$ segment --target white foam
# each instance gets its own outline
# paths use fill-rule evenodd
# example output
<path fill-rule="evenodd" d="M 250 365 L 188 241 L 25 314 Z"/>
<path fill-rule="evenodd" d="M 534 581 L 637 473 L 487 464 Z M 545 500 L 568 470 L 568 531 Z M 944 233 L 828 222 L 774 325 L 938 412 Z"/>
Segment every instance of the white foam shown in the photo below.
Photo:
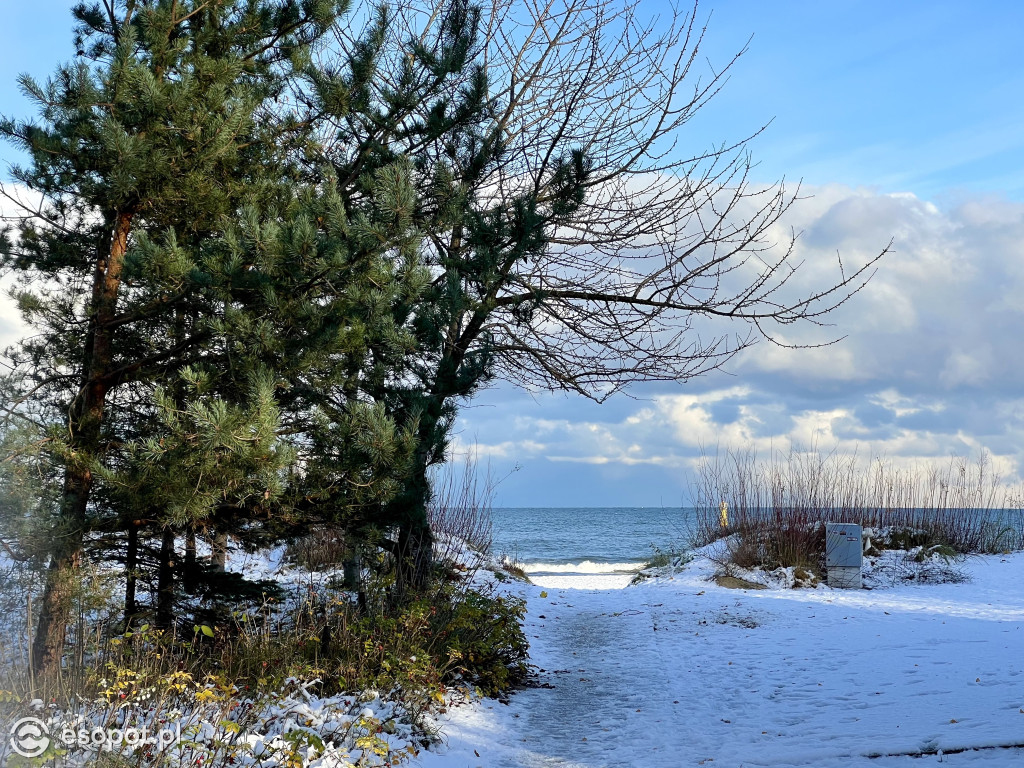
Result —
<path fill-rule="evenodd" d="M 530 574 L 531 583 L 545 589 L 605 590 L 614 590 L 623 589 L 629 585 L 634 577 L 634 573 L 611 573 L 539 574 L 541 575 Z"/>
<path fill-rule="evenodd" d="M 632 574 L 638 572 L 644 565 L 636 562 L 620 563 L 604 563 L 585 560 L 578 563 L 523 563 L 522 566 L 526 573 L 531 574 L 555 573 L 562 574 Z"/>

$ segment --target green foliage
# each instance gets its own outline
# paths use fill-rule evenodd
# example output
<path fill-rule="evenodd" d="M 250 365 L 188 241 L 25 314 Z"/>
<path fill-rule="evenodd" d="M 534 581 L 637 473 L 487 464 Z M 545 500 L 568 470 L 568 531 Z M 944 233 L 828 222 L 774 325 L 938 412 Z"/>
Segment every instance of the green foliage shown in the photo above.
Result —
<path fill-rule="evenodd" d="M 266 370 L 253 373 L 244 403 L 236 404 L 209 392 L 209 377 L 186 367 L 181 375 L 184 400 L 171 397 L 167 389 L 158 386 L 153 395 L 156 410 L 152 429 L 158 434 L 127 447 L 124 469 L 101 469 L 101 474 L 114 492 L 124 497 L 125 506 L 161 510 L 163 524 L 180 526 L 207 519 L 221 506 L 266 510 L 283 492 L 285 473 L 292 464 L 294 451 L 277 437 L 281 419 L 274 396 L 274 381 Z"/>
<path fill-rule="evenodd" d="M 588 165 L 578 151 L 551 160 L 550 183 L 507 199 L 493 199 L 485 180 L 498 172 L 506 149 L 482 59 L 479 10 L 463 0 L 445 3 L 425 34 L 408 36 L 382 8 L 333 66 L 314 67 L 309 47 L 333 26 L 343 4 L 326 0 L 143 0 L 75 8 L 80 56 L 44 83 L 21 81 L 40 109 L 37 123 L 0 119 L 0 134 L 27 152 L 30 160 L 13 178 L 44 200 L 1 240 L 3 267 L 17 278 L 16 297 L 33 334 L 11 352 L 12 373 L 2 383 L 13 422 L 4 434 L 32 446 L 5 486 L 24 500 L 2 525 L 22 540 L 30 530 L 46 543 L 36 554 L 72 576 L 89 556 L 122 570 L 126 626 L 156 606 L 155 623 L 172 628 L 186 593 L 220 610 L 219 597 L 252 597 L 252 591 L 195 556 L 195 542 L 229 534 L 250 549 L 320 524 L 333 524 L 390 554 L 388 610 L 369 615 L 323 606 L 315 639 L 299 654 L 267 635 L 261 662 L 279 670 L 278 651 L 311 667 L 330 659 L 338 679 L 360 684 L 404 666 L 400 654 L 440 660 L 422 675 L 443 678 L 457 668 L 489 690 L 501 690 L 518 676 L 523 652 L 513 630 L 519 607 L 447 594 L 425 607 L 422 595 L 432 576 L 428 469 L 443 460 L 458 405 L 494 375 L 494 344 L 487 324 L 513 265 L 543 256 L 551 229 L 580 204 Z M 42 595 L 36 659 L 58 666 L 69 620 L 53 576 Z M 392 659 L 344 650 L 352 632 L 396 653 Z M 252 676 L 246 652 L 233 657 L 241 677 Z M 444 622 L 452 622 L 451 645 L 438 645 Z M 495 634 L 495 643 L 471 633 L 475 625 Z M 176 551 L 183 536 L 193 543 L 185 559 Z"/>
<path fill-rule="evenodd" d="M 454 614 L 441 631 L 447 651 L 459 672 L 472 682 L 487 696 L 496 696 L 506 692 L 513 686 L 523 681 L 527 673 L 528 643 L 522 630 L 521 623 L 525 615 L 525 602 L 518 598 L 485 595 L 471 590 L 455 607 Z"/>
<path fill-rule="evenodd" d="M 883 549 L 902 550 L 929 547 L 936 543 L 933 533 L 925 530 L 906 528 L 892 528 L 887 530 L 885 534 L 872 542 L 875 546 Z"/>
<path fill-rule="evenodd" d="M 500 695 L 525 678 L 528 645 L 520 625 L 526 608 L 520 599 L 483 594 L 478 591 L 452 587 L 395 608 L 361 613 L 345 598 L 318 597 L 304 604 L 288 623 L 288 630 L 267 631 L 270 614 L 245 618 L 226 637 L 218 652 L 220 665 L 238 685 L 273 690 L 290 677 L 322 677 L 328 692 L 367 690 L 396 691 L 409 709 L 422 712 L 447 685 L 463 682 L 474 684 L 486 695 Z"/>
<path fill-rule="evenodd" d="M 367 169 L 355 183 L 371 195 L 357 202 L 338 190 L 333 172 L 305 181 L 305 163 L 321 165 L 313 124 L 301 120 L 300 106 L 282 106 L 281 96 L 311 72 L 308 47 L 332 27 L 346 3 L 323 0 L 231 0 L 210 4 L 193 0 L 116 3 L 110 16 L 85 3 L 75 8 L 80 56 L 45 83 L 21 81 L 41 109 L 38 123 L 0 119 L 0 134 L 29 153 L 30 164 L 13 170 L 14 179 L 44 199 L 41 210 L 29 209 L 17 229 L 4 232 L 0 252 L 5 268 L 20 278 L 16 297 L 33 334 L 11 352 L 12 372 L 3 383 L 14 420 L 4 433 L 41 432 L 20 473 L 5 484 L 25 498 L 23 478 L 41 479 L 37 502 L 6 514 L 1 532 L 44 543 L 37 554 L 74 566 L 84 547 L 138 575 L 153 567 L 149 542 L 168 533 L 228 531 L 250 544 L 318 519 L 364 521 L 400 491 L 415 439 L 415 414 L 396 415 L 366 392 L 402 375 L 403 360 L 417 349 L 406 321 L 430 275 L 417 264 L 421 235 L 411 219 L 418 202 L 410 181 L 411 163 L 400 157 Z M 173 592 L 185 576 L 165 547 L 161 557 L 160 594 Z M 40 622 L 60 625 L 48 587 Z M 141 540 L 140 557 L 124 554 L 129 530 Z M 164 621 L 170 620 L 174 605 L 163 604 Z"/>
<path fill-rule="evenodd" d="M 673 548 L 665 549 L 652 545 L 653 553 L 650 559 L 644 564 L 644 569 L 653 568 L 665 568 L 671 565 L 675 567 L 679 567 L 689 561 L 692 557 L 687 551 Z"/>

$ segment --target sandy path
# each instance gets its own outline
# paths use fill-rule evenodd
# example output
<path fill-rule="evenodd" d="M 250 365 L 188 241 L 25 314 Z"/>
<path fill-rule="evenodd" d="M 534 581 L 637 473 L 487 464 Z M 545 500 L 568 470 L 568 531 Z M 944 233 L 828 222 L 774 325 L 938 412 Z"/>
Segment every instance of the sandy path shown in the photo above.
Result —
<path fill-rule="evenodd" d="M 963 766 L 1024 766 L 1024 750 L 988 748 L 1024 742 L 1024 555 L 978 566 L 975 584 L 903 588 L 882 592 L 834 592 L 830 590 L 729 591 L 704 582 L 698 570 L 670 582 L 623 590 L 583 591 L 551 588 L 543 599 L 539 587 L 529 587 L 528 634 L 540 681 L 551 686 L 520 691 L 507 706 L 493 701 L 455 711 L 445 727 L 449 745 L 442 753 L 421 756 L 422 766 L 509 768 L 574 767 L 782 766 L 916 768 L 939 763 Z M 911 758 L 911 753 L 978 749 L 982 750 Z"/>

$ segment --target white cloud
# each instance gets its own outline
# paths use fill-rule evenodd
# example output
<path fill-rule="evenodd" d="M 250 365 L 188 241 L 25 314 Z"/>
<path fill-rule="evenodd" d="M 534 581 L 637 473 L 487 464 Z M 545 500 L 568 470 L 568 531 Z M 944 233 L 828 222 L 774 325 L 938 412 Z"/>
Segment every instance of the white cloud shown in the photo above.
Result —
<path fill-rule="evenodd" d="M 684 389 L 652 384 L 635 390 L 645 401 L 616 398 L 600 407 L 560 397 L 523 398 L 504 387 L 483 397 L 496 408 L 477 428 L 484 434 L 514 426 L 510 440 L 542 440 L 544 449 L 517 455 L 527 473 L 531 462 L 553 462 L 560 466 L 559 483 L 573 484 L 577 465 L 608 473 L 616 466 L 627 474 L 607 474 L 608 482 L 623 483 L 641 466 L 661 468 L 664 497 L 686 486 L 682 473 L 704 446 L 751 446 L 760 451 L 797 449 L 810 446 L 910 464 L 987 450 L 1004 476 L 1024 469 L 1024 403 L 1019 390 L 1024 377 L 1024 343 L 1020 331 L 1024 301 L 1024 203 L 988 198 L 963 199 L 944 209 L 909 194 L 890 195 L 832 186 L 803 192 L 815 195 L 795 205 L 777 233 L 780 241 L 790 227 L 802 233 L 795 256 L 807 265 L 791 288 L 797 291 L 829 278 L 837 267 L 837 250 L 847 270 L 869 258 L 893 239 L 893 247 L 868 287 L 832 316 L 833 328 L 785 327 L 777 338 L 790 344 L 807 344 L 842 336 L 842 342 L 814 349 L 787 349 L 761 342 L 732 362 L 729 376 L 717 373 L 690 382 Z M 579 498 L 590 498 L 591 488 L 580 482 Z M 543 488 L 530 488 L 538 504 L 543 502 Z"/>
<path fill-rule="evenodd" d="M 962 385 L 979 386 L 989 379 L 993 365 L 993 357 L 989 345 L 983 345 L 979 348 L 970 352 L 962 351 L 955 351 L 949 354 L 940 374 L 940 380 L 948 387 L 952 388 Z"/>

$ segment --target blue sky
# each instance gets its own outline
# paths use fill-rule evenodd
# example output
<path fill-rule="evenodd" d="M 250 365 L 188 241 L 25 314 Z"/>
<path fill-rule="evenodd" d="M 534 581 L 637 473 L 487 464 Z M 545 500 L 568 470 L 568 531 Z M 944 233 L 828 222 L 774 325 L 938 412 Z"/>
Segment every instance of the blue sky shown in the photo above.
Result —
<path fill-rule="evenodd" d="M 718 59 L 751 34 L 753 38 L 727 89 L 718 97 L 713 131 L 775 118 L 767 134 L 755 144 L 756 155 L 768 175 L 803 179 L 810 184 L 868 185 L 886 191 L 909 191 L 928 198 L 940 198 L 956 191 L 1001 192 L 1019 199 L 1024 195 L 1024 136 L 1024 67 L 1021 63 L 1019 37 L 1024 19 L 1024 5 L 1014 2 L 875 2 L 840 0 L 821 2 L 734 0 L 701 9 L 711 12 L 708 55 Z"/>
<path fill-rule="evenodd" d="M 763 451 L 816 445 L 912 462 L 988 450 L 1006 475 L 1019 474 L 1024 466 L 1024 357 L 1020 353 L 1024 306 L 1024 65 L 1019 54 L 1024 4 L 1013 2 L 815 2 L 736 0 L 700 4 L 699 16 L 711 16 L 704 50 L 711 64 L 719 67 L 753 35 L 748 51 L 736 64 L 729 83 L 682 138 L 688 148 L 742 137 L 773 121 L 750 145 L 760 180 L 802 180 L 808 199 L 795 206 L 785 224 L 803 232 L 799 255 L 813 265 L 833 258 L 838 249 L 850 262 L 880 250 L 892 237 L 895 247 L 868 289 L 833 318 L 843 343 L 813 351 L 787 351 L 762 344 L 742 355 L 725 371 L 682 385 L 643 385 L 600 406 L 576 397 L 526 393 L 501 384 L 478 397 L 460 418 L 457 448 L 474 444 L 500 483 L 497 501 L 503 505 L 677 505 L 685 502 L 688 476 L 702 447 L 753 445 Z M 38 0 L 6 7 L 0 42 L 0 113 L 21 116 L 29 109 L 14 83 L 19 71 L 45 78 L 55 62 L 71 56 L 68 0 Z M 4 164 L 14 158 L 9 148 L 0 147 Z M 643 9 L 656 13 L 660 3 L 644 2 Z"/>

